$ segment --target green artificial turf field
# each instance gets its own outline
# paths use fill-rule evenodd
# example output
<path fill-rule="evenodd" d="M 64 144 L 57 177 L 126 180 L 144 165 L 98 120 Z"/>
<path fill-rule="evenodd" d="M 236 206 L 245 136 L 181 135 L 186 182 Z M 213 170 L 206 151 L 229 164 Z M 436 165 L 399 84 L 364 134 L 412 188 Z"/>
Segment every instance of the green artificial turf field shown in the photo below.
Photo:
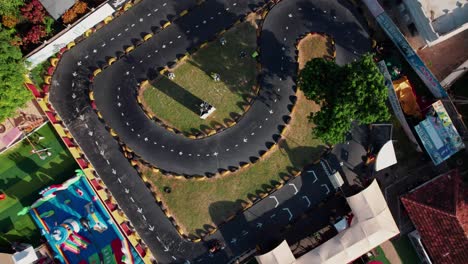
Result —
<path fill-rule="evenodd" d="M 51 124 L 47 124 L 28 137 L 38 149 L 48 148 L 52 155 L 43 160 L 40 159 L 37 154 L 31 153 L 32 147 L 27 140 L 23 141 L 0 155 L 0 193 L 6 194 L 6 199 L 0 201 L 0 248 L 8 248 L 10 242 L 26 242 L 35 245 L 39 244 L 39 239 L 40 235 L 35 225 L 29 215 L 19 216 L 16 214 L 25 207 L 30 205 L 40 197 L 38 193 L 47 186 L 63 182 L 74 174 L 74 170 L 78 168 L 73 158 L 61 141 L 55 133 Z"/>

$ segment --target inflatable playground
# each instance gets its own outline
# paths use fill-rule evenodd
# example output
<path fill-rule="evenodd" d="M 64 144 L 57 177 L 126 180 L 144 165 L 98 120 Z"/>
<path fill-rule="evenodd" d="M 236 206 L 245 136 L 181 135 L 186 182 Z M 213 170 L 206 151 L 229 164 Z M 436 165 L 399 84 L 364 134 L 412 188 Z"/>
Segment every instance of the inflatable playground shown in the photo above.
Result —
<path fill-rule="evenodd" d="M 30 214 L 40 229 L 42 234 L 47 240 L 55 255 L 55 259 L 61 263 L 72 264 L 89 264 L 107 263 L 111 264 L 130 263 L 144 263 L 122 234 L 84 176 L 76 176 L 62 184 L 49 187 L 40 192 L 41 198 L 30 207 Z"/>

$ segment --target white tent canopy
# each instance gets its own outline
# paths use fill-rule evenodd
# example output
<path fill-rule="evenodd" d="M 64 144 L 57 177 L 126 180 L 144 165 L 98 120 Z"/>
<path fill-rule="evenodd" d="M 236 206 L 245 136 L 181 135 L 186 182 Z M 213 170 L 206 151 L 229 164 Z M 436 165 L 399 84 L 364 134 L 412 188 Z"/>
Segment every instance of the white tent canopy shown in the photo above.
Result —
<path fill-rule="evenodd" d="M 378 171 L 393 165 L 397 163 L 395 152 L 393 145 L 392 140 L 388 140 L 382 147 L 379 151 L 376 157 L 375 167 L 375 171 Z"/>
<path fill-rule="evenodd" d="M 271 251 L 263 255 L 257 256 L 256 257 L 257 261 L 261 264 L 290 264 L 295 263 L 295 258 L 292 253 L 286 240 L 284 240 L 281 244 Z"/>
<path fill-rule="evenodd" d="M 263 262 L 259 261 L 259 263 L 269 263 L 288 264 L 292 263 L 299 264 L 335 264 L 349 263 L 369 251 L 391 238 L 399 234 L 398 228 L 393 218 L 376 180 L 374 180 L 372 184 L 358 194 L 347 198 L 348 203 L 354 214 L 354 217 L 350 227 L 318 247 L 307 253 L 298 259 L 292 262 Z"/>

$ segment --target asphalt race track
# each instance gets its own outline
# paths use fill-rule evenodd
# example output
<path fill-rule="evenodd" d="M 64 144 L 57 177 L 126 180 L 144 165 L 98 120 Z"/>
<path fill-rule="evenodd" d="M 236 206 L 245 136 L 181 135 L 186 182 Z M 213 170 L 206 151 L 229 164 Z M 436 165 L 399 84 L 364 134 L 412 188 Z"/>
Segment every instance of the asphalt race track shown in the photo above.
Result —
<path fill-rule="evenodd" d="M 178 56 L 210 39 L 248 13 L 256 6 L 263 5 L 264 1 L 208 0 L 197 7 L 195 1 L 185 0 L 171 1 L 145 0 L 122 15 L 64 54 L 53 76 L 50 94 L 50 101 L 88 158 L 140 235 L 160 263 L 184 263 L 187 259 L 193 263 L 225 263 L 246 251 L 255 247 L 256 240 L 263 227 L 273 230 L 279 229 L 301 212 L 308 210 L 310 204 L 315 204 L 333 191 L 322 166 L 313 169 L 318 181 L 308 173 L 298 178 L 275 193 L 275 198 L 267 197 L 244 213 L 244 217 L 239 217 L 224 225 L 212 236 L 225 241 L 227 246 L 224 251 L 212 257 L 207 255 L 207 246 L 201 243 L 194 243 L 183 240 L 157 204 L 138 174 L 123 155 L 117 141 L 113 139 L 90 105 L 89 90 L 93 90 L 97 106 L 107 124 L 117 132 L 121 140 L 145 160 L 164 170 L 189 175 L 200 175 L 217 172 L 259 156 L 260 151 L 267 150 L 267 146 L 276 140 L 294 102 L 296 69 L 295 54 L 295 43 L 300 36 L 309 32 L 324 32 L 334 37 L 337 52 L 336 62 L 343 65 L 370 50 L 369 36 L 353 5 L 344 0 L 283 0 L 269 12 L 263 24 L 260 39 L 260 61 L 262 65 L 260 94 L 250 109 L 235 126 L 215 135 L 202 139 L 192 140 L 170 132 L 148 119 L 136 101 L 136 89 L 142 80 L 154 78 L 160 68 L 174 61 Z M 158 32 L 149 40 L 107 68 L 91 82 L 89 77 L 94 69 L 106 64 L 109 58 L 119 56 L 127 46 L 133 45 L 147 33 L 153 32 L 169 19 L 187 8 L 193 8 L 188 14 L 175 20 L 172 25 Z"/>

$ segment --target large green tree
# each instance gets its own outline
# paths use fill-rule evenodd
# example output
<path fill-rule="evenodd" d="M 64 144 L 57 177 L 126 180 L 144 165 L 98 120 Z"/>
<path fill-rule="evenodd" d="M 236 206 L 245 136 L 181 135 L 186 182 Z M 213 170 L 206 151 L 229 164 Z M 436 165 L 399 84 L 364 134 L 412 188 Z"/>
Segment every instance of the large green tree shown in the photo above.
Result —
<path fill-rule="evenodd" d="M 24 0 L 0 0 L 0 16 L 15 16 L 19 14 L 19 9 L 23 4 L 24 6 Z"/>
<path fill-rule="evenodd" d="M 31 94 L 23 85 L 26 71 L 22 57 L 22 53 L 18 47 L 11 44 L 14 40 L 13 31 L 0 27 L 0 123 L 7 117 L 11 116 L 17 108 L 22 106 L 31 98 Z"/>
<path fill-rule="evenodd" d="M 319 138 L 330 144 L 342 143 L 346 133 L 350 130 L 352 121 L 356 121 L 362 124 L 369 124 L 377 122 L 387 121 L 390 117 L 386 103 L 387 97 L 387 89 L 384 83 L 384 79 L 375 64 L 372 55 L 366 54 L 359 60 L 341 67 L 337 65 L 333 62 L 318 58 L 309 61 L 299 75 L 299 85 L 307 98 L 321 104 L 321 110 L 315 113 L 310 116 L 311 120 L 315 123 L 314 134 Z"/>

